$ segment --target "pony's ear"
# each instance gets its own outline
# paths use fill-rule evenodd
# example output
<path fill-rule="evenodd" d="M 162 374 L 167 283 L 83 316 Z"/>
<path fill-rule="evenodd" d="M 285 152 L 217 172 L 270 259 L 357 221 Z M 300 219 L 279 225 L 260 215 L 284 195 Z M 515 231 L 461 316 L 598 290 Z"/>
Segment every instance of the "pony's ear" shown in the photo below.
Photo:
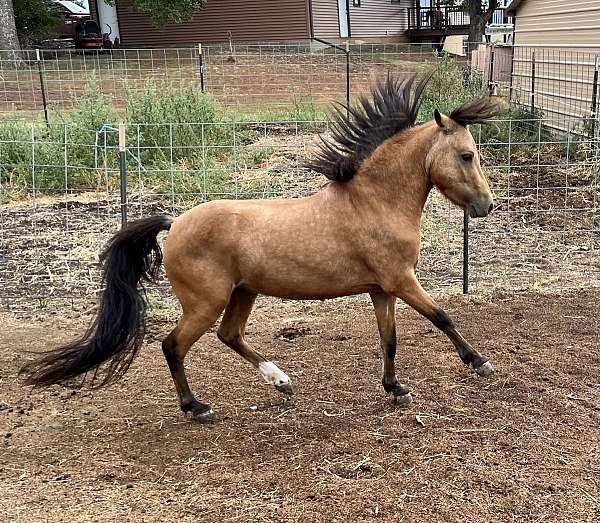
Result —
<path fill-rule="evenodd" d="M 437 108 L 434 111 L 434 118 L 437 124 L 440 128 L 445 129 L 445 126 L 442 117 L 441 113 L 439 112 Z"/>

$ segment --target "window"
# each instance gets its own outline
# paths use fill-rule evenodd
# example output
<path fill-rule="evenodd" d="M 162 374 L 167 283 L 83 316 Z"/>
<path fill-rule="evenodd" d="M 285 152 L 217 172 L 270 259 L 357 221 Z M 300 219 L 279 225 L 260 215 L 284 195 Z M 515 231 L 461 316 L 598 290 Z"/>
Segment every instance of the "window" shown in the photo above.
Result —
<path fill-rule="evenodd" d="M 353 0 L 353 6 L 356 7 L 361 7 L 361 0 Z"/>

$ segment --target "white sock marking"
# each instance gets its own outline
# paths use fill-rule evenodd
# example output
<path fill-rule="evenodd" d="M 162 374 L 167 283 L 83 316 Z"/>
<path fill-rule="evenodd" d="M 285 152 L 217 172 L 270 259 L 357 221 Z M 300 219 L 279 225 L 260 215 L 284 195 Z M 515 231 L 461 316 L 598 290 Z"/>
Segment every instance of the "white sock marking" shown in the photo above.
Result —
<path fill-rule="evenodd" d="M 267 361 L 265 362 L 261 362 L 258 367 L 259 371 L 267 383 L 274 385 L 283 385 L 289 383 L 290 381 L 289 377 L 271 361 Z"/>

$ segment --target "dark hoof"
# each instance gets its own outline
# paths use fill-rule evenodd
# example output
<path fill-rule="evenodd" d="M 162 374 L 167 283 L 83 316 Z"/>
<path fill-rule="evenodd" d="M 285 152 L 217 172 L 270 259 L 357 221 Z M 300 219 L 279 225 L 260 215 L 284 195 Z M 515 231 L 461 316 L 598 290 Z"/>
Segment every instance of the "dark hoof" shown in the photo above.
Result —
<path fill-rule="evenodd" d="M 286 383 L 276 384 L 274 385 L 277 390 L 282 393 L 286 395 L 293 395 L 294 393 L 294 389 L 290 380 Z"/>
<path fill-rule="evenodd" d="M 412 403 L 413 399 L 411 393 L 407 393 L 402 395 L 394 396 L 394 401 L 398 406 L 402 407 L 406 407 L 410 405 Z"/>
<path fill-rule="evenodd" d="M 213 410 L 209 405 L 203 404 L 199 402 L 195 402 L 188 405 L 182 406 L 182 409 L 185 414 L 191 414 L 191 418 L 195 421 L 202 423 L 210 423 L 216 420 L 215 414 Z"/>
<path fill-rule="evenodd" d="M 484 377 L 488 377 L 494 374 L 495 371 L 492 365 L 489 361 L 488 361 L 477 367 L 474 367 L 475 372 L 479 375 Z"/>
<path fill-rule="evenodd" d="M 409 406 L 412 402 L 412 397 L 408 388 L 408 387 L 398 383 L 388 385 L 384 384 L 384 388 L 388 393 L 392 395 L 394 402 L 400 406 Z"/>

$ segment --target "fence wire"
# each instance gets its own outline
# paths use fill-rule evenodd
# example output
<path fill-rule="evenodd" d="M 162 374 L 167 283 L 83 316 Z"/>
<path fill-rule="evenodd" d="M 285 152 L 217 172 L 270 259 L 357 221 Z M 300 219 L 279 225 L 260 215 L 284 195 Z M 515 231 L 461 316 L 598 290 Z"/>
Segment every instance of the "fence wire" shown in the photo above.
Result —
<path fill-rule="evenodd" d="M 189 48 L 152 49 L 117 49 L 95 52 L 71 49 L 49 50 L 0 51 L 0 112 L 10 112 L 11 116 L 31 119 L 32 114 L 42 116 L 46 104 L 52 121 L 64 110 L 73 107 L 90 86 L 116 107 L 124 107 L 129 93 L 143 91 L 150 87 L 162 91 L 186 85 L 205 90 L 225 105 L 248 111 L 305 104 L 319 104 L 344 99 L 347 82 L 347 57 L 349 61 L 349 83 L 352 95 L 366 92 L 373 79 L 389 72 L 404 74 L 423 71 L 427 63 L 433 63 L 438 59 L 430 47 L 410 44 L 353 44 L 346 49 L 315 42 L 311 44 L 208 45 Z"/>
<path fill-rule="evenodd" d="M 526 47 L 516 46 L 513 51 L 511 97 L 511 101 L 528 110 L 533 114 L 538 114 L 544 117 L 546 124 L 559 131 L 566 132 L 577 132 L 588 135 L 597 133 L 599 98 L 599 86 L 598 73 L 600 66 L 600 50 L 596 52 L 560 48 L 542 47 Z"/>
<path fill-rule="evenodd" d="M 115 125 L 83 130 L 71 125 L 16 122 L 13 138 L 0 141 L 0 298 L 4 307 L 15 310 L 47 304 L 53 300 L 89 303 L 99 290 L 98 254 L 106 241 L 120 227 L 119 166 Z M 541 119 L 521 120 L 498 120 L 494 126 L 472 129 L 496 198 L 496 209 L 489 218 L 470 221 L 470 262 L 471 288 L 480 293 L 498 289 L 537 289 L 554 291 L 600 283 L 598 190 L 599 168 L 598 143 L 571 132 L 559 137 L 549 131 Z M 197 204 L 216 198 L 238 199 L 305 196 L 321 188 L 327 181 L 304 166 L 314 152 L 320 133 L 327 131 L 327 121 L 299 122 L 234 122 L 211 124 L 130 125 L 127 130 L 128 207 L 130 219 L 166 212 L 177 215 Z M 428 202 L 423 227 L 423 247 L 418 270 L 420 278 L 430 290 L 460 292 L 462 268 L 462 214 L 434 190 Z"/>

